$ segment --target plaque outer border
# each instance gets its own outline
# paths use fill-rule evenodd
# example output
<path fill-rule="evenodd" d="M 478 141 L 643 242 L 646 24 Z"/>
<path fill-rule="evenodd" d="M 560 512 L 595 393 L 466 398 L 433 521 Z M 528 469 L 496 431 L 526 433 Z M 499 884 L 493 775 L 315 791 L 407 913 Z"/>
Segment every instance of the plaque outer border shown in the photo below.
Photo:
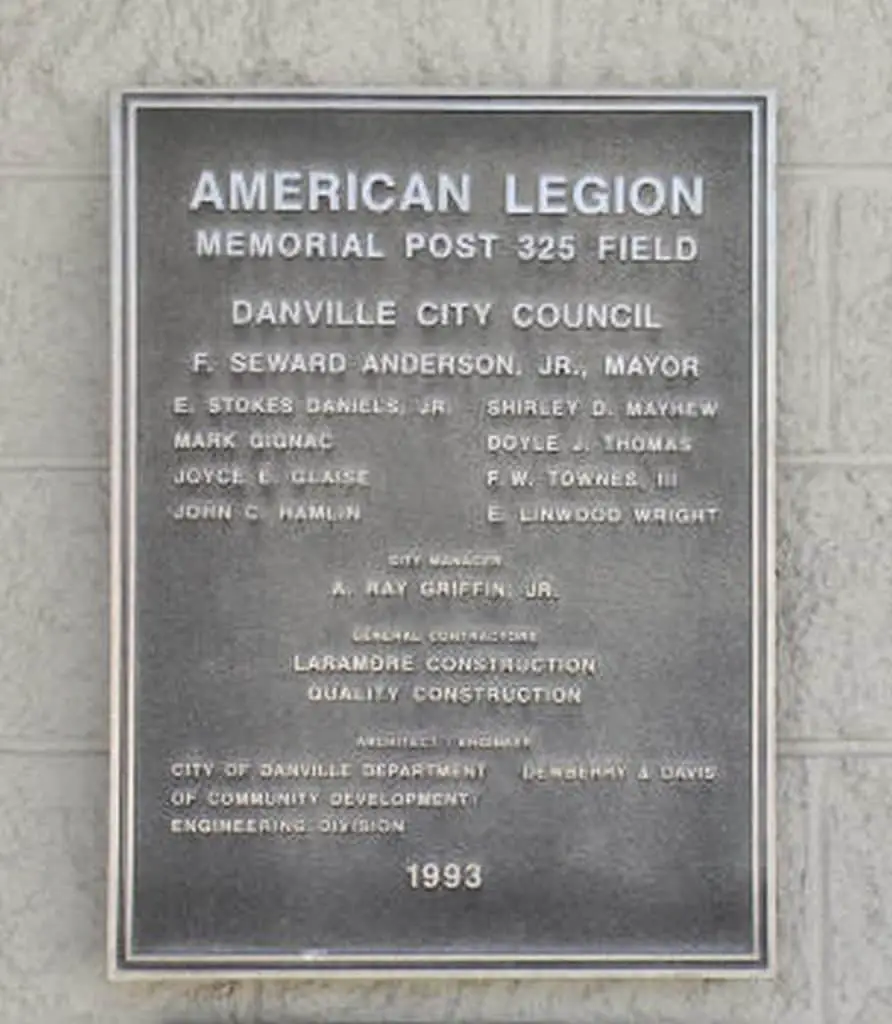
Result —
<path fill-rule="evenodd" d="M 107 970 L 110 981 L 152 980 L 453 978 L 458 979 L 762 979 L 775 976 L 777 936 L 776 885 L 776 623 L 775 564 L 776 524 L 776 90 L 619 90 L 577 91 L 337 89 L 258 89 L 129 88 L 112 94 L 110 107 L 111 171 L 110 267 L 112 400 L 111 404 L 110 655 L 110 783 L 107 903 Z M 133 678 L 133 660 L 136 532 L 134 525 L 136 410 L 136 313 L 134 299 L 138 268 L 134 233 L 127 230 L 137 213 L 135 191 L 129 184 L 136 155 L 135 115 L 139 109 L 274 109 L 354 109 L 531 111 L 734 111 L 751 113 L 753 259 L 751 269 L 753 403 L 750 464 L 753 478 L 751 538 L 753 613 L 753 872 L 755 953 L 751 955 L 662 957 L 534 955 L 463 956 L 451 963 L 430 955 L 243 955 L 141 956 L 129 954 L 129 922 L 133 891 L 127 865 L 132 841 L 132 773 L 122 774 L 134 747 L 135 725 L 129 693 Z"/>

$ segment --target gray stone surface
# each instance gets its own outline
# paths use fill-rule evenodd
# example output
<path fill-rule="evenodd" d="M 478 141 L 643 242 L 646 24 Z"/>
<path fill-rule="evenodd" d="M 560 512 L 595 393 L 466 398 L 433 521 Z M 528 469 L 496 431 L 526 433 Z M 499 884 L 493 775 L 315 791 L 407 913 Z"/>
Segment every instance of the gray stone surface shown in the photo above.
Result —
<path fill-rule="evenodd" d="M 125 84 L 468 85 L 557 85 L 587 89 L 613 86 L 714 87 L 779 87 L 784 98 L 784 159 L 800 161 L 870 161 L 883 159 L 892 129 L 892 117 L 884 98 L 892 77 L 886 57 L 892 31 L 886 6 L 865 0 L 839 5 L 822 0 L 807 5 L 769 0 L 717 7 L 707 0 L 655 5 L 645 0 L 620 5 L 584 0 L 540 0 L 516 6 L 504 0 L 414 3 L 410 0 L 363 1 L 337 16 L 323 0 L 272 0 L 249 6 L 118 2 L 6 0 L 0 13 L 0 116 L 5 144 L 4 160 L 85 162 L 93 166 L 102 159 L 102 92 Z"/>
<path fill-rule="evenodd" d="M 784 180 L 780 193 L 781 437 L 785 452 L 820 453 L 820 366 L 833 369 L 833 466 L 786 466 L 780 480 L 780 725 L 796 754 L 860 748 L 865 740 L 892 754 L 890 582 L 892 467 L 857 468 L 864 456 L 890 456 L 888 302 L 890 201 L 890 7 L 875 0 L 754 0 L 748 3 L 561 0 L 356 3 L 345 9 L 322 1 L 201 4 L 194 0 L 3 0 L 0 14 L 0 458 L 29 460 L 104 457 L 107 367 L 105 189 L 101 182 L 58 180 L 65 167 L 105 173 L 106 90 L 138 84 L 411 85 L 779 87 L 782 162 L 809 162 L 808 182 Z M 184 984 L 112 986 L 103 979 L 106 770 L 101 758 L 20 752 L 0 755 L 0 923 L 0 1023 L 89 1024 L 331 1020 L 565 1020 L 606 1024 L 886 1024 L 892 1020 L 889 819 L 892 758 L 827 760 L 830 784 L 818 795 L 806 782 L 818 762 L 782 761 L 780 872 L 781 966 L 775 983 L 491 984 L 264 985 L 262 1011 L 254 1007 L 255 987 Z M 1 474 L 3 631 L 0 646 L 0 731 L 9 750 L 103 744 L 107 727 L 105 480 L 81 474 Z M 826 907 L 814 866 L 827 853 Z M 829 225 L 817 217 L 820 190 L 829 195 Z M 804 826 L 822 814 L 824 832 Z"/>
<path fill-rule="evenodd" d="M 108 254 L 107 186 L 103 182 L 22 176 L 0 178 L 0 342 L 2 350 L 3 399 L 0 403 L 0 455 L 34 460 L 67 458 L 106 457 L 109 401 Z"/>
<path fill-rule="evenodd" d="M 889 424 L 892 411 L 892 346 L 889 341 L 889 325 L 892 314 L 892 247 L 888 244 L 892 225 L 892 188 L 854 187 L 837 192 L 834 210 L 833 260 L 837 273 L 837 302 L 833 327 L 832 350 L 834 447 L 849 452 L 892 453 L 892 431 Z"/>
<path fill-rule="evenodd" d="M 135 85 L 394 86 L 544 86 L 547 66 L 540 56 L 541 22 L 540 2 L 516 5 L 507 0 L 371 0 L 337 8 L 325 0 L 265 0 L 250 4 L 169 3 L 164 0 L 77 0 L 5 0 L 0 7 L 0 161 L 105 168 L 107 91 Z"/>
<path fill-rule="evenodd" d="M 826 1019 L 833 1024 L 886 1024 L 892 1017 L 892 874 L 889 867 L 889 852 L 892 841 L 892 806 L 889 796 L 892 785 L 892 759 L 871 760 L 848 758 L 828 767 L 825 832 L 827 844 L 827 983 L 829 994 Z"/>
<path fill-rule="evenodd" d="M 345 987 L 332 984 L 281 985 L 262 982 L 263 1020 L 312 1021 L 326 1019 L 348 1022 L 401 1021 L 552 1021 L 613 1024 L 816 1024 L 816 975 L 808 961 L 811 937 L 819 923 L 811 896 L 815 886 L 814 851 L 807 848 L 814 795 L 812 773 L 806 761 L 782 761 L 779 774 L 779 802 L 778 857 L 780 892 L 777 978 L 769 981 L 721 981 L 701 982 L 645 981 L 555 982 L 427 983 L 378 983 Z"/>
<path fill-rule="evenodd" d="M 37 743 L 105 745 L 107 737 L 108 680 L 107 657 L 108 564 L 107 559 L 107 481 L 104 472 L 5 472 L 0 475 L 0 548 L 3 552 L 2 587 L 3 640 L 0 644 L 0 748 L 4 738 Z"/>
<path fill-rule="evenodd" d="M 828 204 L 821 185 L 785 176 L 778 181 L 777 218 L 777 340 L 778 450 L 780 454 L 820 451 L 828 446 L 829 404 L 824 385 L 830 328 L 825 317 L 816 314 L 827 309 L 821 276 L 823 248 L 829 228 Z"/>
<path fill-rule="evenodd" d="M 892 33 L 892 13 L 886 4 L 857 0 L 845 4 L 819 0 L 751 0 L 745 3 L 716 3 L 711 0 L 692 0 L 655 4 L 650 0 L 634 0 L 619 5 L 583 0 L 561 0 L 554 43 L 556 83 L 565 88 L 634 87 L 756 88 L 770 86 L 779 90 L 781 105 L 781 157 L 782 161 L 854 163 L 887 159 L 892 120 L 887 95 L 892 79 L 892 66 L 887 59 Z"/>
<path fill-rule="evenodd" d="M 188 1021 L 193 1024 L 247 1020 L 254 993 L 249 985 L 140 984 L 111 986 L 104 978 L 106 795 L 107 769 L 104 756 L 43 755 L 22 759 L 0 753 L 0 877 L 0 1023 L 7 1024 L 66 1022 L 98 1024 Z"/>
<path fill-rule="evenodd" d="M 892 736 L 892 630 L 889 617 L 892 606 L 892 554 L 888 526 L 892 510 L 892 475 L 884 468 L 786 467 L 780 476 L 779 571 L 779 650 L 780 735 L 885 740 Z"/>

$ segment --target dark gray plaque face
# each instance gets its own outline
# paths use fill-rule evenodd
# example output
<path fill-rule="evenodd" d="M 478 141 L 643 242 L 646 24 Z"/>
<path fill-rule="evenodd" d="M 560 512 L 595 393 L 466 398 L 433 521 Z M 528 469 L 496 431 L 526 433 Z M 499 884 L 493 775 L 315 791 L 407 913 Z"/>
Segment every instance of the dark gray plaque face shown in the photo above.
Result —
<path fill-rule="evenodd" d="M 745 973 L 766 968 L 771 950 L 770 345 L 771 114 L 764 96 L 442 97 L 128 94 L 116 115 L 115 694 L 113 968 L 116 973 L 665 971 Z"/>

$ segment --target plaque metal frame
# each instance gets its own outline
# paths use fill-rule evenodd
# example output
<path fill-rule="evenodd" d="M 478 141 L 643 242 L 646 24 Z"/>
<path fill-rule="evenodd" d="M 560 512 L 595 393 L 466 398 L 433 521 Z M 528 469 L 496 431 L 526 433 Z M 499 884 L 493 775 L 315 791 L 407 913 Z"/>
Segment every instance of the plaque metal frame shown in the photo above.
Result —
<path fill-rule="evenodd" d="M 776 100 L 774 90 L 625 90 L 521 92 L 516 91 L 204 89 L 133 88 L 111 96 L 111 350 L 113 396 L 111 405 L 110 810 L 107 943 L 108 974 L 111 980 L 187 979 L 480 978 L 620 979 L 637 978 L 737 979 L 774 976 L 776 949 L 776 904 L 775 539 L 776 191 L 775 178 Z M 130 949 L 133 888 L 134 771 L 133 752 L 136 724 L 133 707 L 135 621 L 137 320 L 135 297 L 139 271 L 134 226 L 137 208 L 134 169 L 137 150 L 136 121 L 138 110 L 179 108 L 464 111 L 602 112 L 745 112 L 751 115 L 752 203 L 751 309 L 752 313 L 751 504 L 753 713 L 752 732 L 753 853 L 752 861 L 754 953 L 750 956 L 685 954 L 674 956 L 532 954 L 457 956 L 434 954 L 192 955 L 184 957 L 133 955 Z"/>

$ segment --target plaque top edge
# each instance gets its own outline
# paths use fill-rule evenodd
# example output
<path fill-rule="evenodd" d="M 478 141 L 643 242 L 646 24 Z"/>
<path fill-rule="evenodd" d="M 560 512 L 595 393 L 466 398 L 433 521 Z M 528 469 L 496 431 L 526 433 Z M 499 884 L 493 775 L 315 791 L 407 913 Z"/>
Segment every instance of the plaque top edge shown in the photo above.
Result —
<path fill-rule="evenodd" d="M 189 88 L 133 87 L 111 93 L 112 104 L 134 110 L 189 107 L 288 108 L 315 107 L 371 107 L 377 109 L 474 109 L 478 106 L 492 110 L 523 108 L 537 110 L 602 110 L 616 107 L 662 111 L 705 110 L 732 110 L 751 111 L 774 108 L 777 92 L 770 88 L 745 89 L 680 89 L 564 90 L 482 89 L 308 88 L 296 89 L 263 87 L 229 88 Z"/>

